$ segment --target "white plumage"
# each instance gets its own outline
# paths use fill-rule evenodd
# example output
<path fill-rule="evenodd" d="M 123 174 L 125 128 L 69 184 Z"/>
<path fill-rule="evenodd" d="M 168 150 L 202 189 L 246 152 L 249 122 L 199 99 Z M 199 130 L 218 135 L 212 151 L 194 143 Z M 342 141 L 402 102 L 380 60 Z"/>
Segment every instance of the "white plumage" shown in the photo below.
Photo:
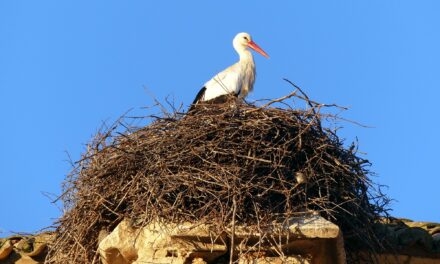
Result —
<path fill-rule="evenodd" d="M 269 56 L 254 42 L 252 40 L 251 36 L 247 33 L 238 33 L 233 40 L 233 47 L 239 55 L 239 61 L 213 77 L 212 79 L 205 83 L 204 87 L 198 93 L 190 109 L 191 110 L 197 103 L 214 99 L 228 94 L 237 96 L 243 98 L 250 92 L 253 90 L 256 74 L 255 65 L 252 54 L 248 48 L 251 48 L 268 58 Z"/>

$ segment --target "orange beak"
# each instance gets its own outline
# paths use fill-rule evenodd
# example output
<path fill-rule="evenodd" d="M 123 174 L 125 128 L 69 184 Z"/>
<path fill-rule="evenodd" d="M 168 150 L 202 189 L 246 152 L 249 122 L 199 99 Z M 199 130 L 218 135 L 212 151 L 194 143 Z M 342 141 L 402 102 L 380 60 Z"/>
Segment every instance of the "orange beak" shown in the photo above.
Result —
<path fill-rule="evenodd" d="M 253 41 L 249 41 L 248 43 L 248 47 L 252 48 L 254 50 L 262 55 L 267 58 L 269 58 L 269 55 L 263 50 L 254 42 Z"/>

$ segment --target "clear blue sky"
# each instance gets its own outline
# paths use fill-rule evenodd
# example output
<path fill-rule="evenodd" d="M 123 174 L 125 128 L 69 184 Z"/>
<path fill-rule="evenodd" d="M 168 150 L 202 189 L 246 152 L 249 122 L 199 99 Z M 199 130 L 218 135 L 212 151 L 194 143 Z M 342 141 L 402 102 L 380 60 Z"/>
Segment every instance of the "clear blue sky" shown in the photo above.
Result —
<path fill-rule="evenodd" d="M 188 105 L 205 81 L 237 59 L 231 43 L 233 36 L 240 31 L 250 32 L 258 44 L 271 55 L 269 60 L 256 55 L 258 77 L 252 99 L 281 97 L 292 90 L 282 79 L 286 77 L 301 86 L 314 99 L 321 102 L 338 104 L 352 107 L 343 115 L 375 128 L 363 128 L 346 124 L 340 134 L 350 142 L 358 137 L 361 149 L 374 164 L 372 168 L 377 174 L 374 180 L 389 186 L 388 195 L 397 200 L 392 204 L 394 216 L 440 222 L 439 128 L 440 72 L 440 1 L 371 0 L 367 1 L 291 1 L 112 1 L 46 0 L 36 1 L 6 0 L 0 2 L 0 111 L 1 115 L 0 144 L 0 237 L 12 231 L 34 231 L 49 225 L 61 213 L 41 192 L 60 193 L 61 182 L 70 169 L 66 151 L 75 159 L 79 158 L 84 146 L 104 121 L 113 121 L 131 107 L 137 113 L 148 114 L 141 107 L 153 104 L 143 85 L 159 99 L 171 94 L 177 101 Z"/>

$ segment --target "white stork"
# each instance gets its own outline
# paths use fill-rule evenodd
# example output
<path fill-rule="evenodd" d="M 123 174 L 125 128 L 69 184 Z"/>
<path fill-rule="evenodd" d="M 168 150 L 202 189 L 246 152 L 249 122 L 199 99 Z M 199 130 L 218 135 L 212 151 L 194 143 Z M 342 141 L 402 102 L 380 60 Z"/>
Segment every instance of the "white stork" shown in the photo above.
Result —
<path fill-rule="evenodd" d="M 269 58 L 268 54 L 261 49 L 254 41 L 253 43 L 251 36 L 247 33 L 238 33 L 233 40 L 233 46 L 239 56 L 239 61 L 213 77 L 212 79 L 205 83 L 204 87 L 199 91 L 189 110 L 190 112 L 197 103 L 212 100 L 219 97 L 227 95 L 233 95 L 243 99 L 247 94 L 253 90 L 256 74 L 255 65 L 252 54 L 248 48 L 251 48 L 265 57 Z"/>

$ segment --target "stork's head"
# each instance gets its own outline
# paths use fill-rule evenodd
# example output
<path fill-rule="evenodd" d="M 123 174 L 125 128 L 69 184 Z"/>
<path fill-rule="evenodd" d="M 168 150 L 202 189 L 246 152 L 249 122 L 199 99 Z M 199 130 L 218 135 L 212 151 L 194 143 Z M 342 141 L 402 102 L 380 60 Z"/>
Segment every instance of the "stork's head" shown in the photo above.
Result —
<path fill-rule="evenodd" d="M 250 34 L 244 32 L 242 33 L 238 33 L 233 40 L 233 45 L 236 50 L 240 53 L 241 50 L 246 50 L 244 49 L 250 48 L 254 50 L 262 55 L 267 58 L 269 58 L 268 54 L 261 49 L 256 43 L 252 41 Z"/>

